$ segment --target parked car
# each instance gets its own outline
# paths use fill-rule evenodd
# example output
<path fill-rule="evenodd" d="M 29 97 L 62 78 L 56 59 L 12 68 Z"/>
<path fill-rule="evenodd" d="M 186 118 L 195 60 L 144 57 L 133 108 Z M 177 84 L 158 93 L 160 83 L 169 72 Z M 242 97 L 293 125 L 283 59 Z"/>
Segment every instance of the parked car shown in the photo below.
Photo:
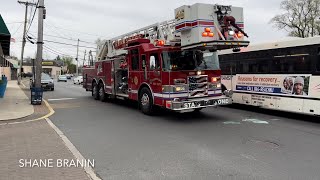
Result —
<path fill-rule="evenodd" d="M 83 76 L 79 76 L 73 79 L 74 84 L 82 84 L 83 82 Z"/>
<path fill-rule="evenodd" d="M 29 72 L 25 73 L 24 74 L 23 72 L 22 77 L 26 78 L 27 77 L 33 77 L 33 73 Z"/>
<path fill-rule="evenodd" d="M 42 72 L 41 80 L 41 84 L 43 89 L 47 89 L 53 91 L 54 91 L 54 82 L 53 80 L 50 76 L 50 75 L 43 73 Z"/>
<path fill-rule="evenodd" d="M 67 82 L 67 76 L 65 75 L 59 75 L 58 78 L 58 82 L 62 81 Z"/>
<path fill-rule="evenodd" d="M 67 79 L 71 79 L 71 75 L 70 74 L 66 74 Z"/>
<path fill-rule="evenodd" d="M 50 77 L 51 76 L 45 73 L 42 73 L 41 76 L 41 85 L 42 89 L 47 90 L 55 91 L 54 90 L 54 82 L 52 78 Z M 34 79 L 32 78 L 30 78 L 30 90 L 32 86 L 33 88 L 34 86 Z"/>

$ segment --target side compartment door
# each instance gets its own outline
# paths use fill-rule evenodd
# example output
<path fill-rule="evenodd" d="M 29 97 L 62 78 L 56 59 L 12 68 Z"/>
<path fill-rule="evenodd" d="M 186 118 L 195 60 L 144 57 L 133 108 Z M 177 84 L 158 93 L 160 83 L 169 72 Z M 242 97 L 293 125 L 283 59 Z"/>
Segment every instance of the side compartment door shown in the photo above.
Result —
<path fill-rule="evenodd" d="M 150 53 L 148 57 L 149 57 L 147 61 L 148 62 L 148 66 L 147 81 L 148 83 L 151 87 L 154 94 L 155 104 L 160 105 L 162 105 L 162 98 L 161 100 L 162 94 L 162 65 L 160 56 L 161 55 L 157 52 L 153 53 Z"/>
<path fill-rule="evenodd" d="M 105 79 L 104 81 L 105 85 L 104 89 L 105 87 L 105 92 L 109 94 L 113 94 L 112 87 L 112 81 L 111 83 L 112 75 L 112 61 L 107 61 L 104 63 L 105 75 Z"/>
<path fill-rule="evenodd" d="M 142 69 L 142 73 L 140 77 L 141 81 L 142 82 L 144 82 L 149 83 L 147 82 L 148 78 L 148 69 L 147 60 L 147 56 L 146 54 L 142 54 L 141 57 Z"/>
<path fill-rule="evenodd" d="M 141 71 L 141 67 L 139 49 L 137 48 L 133 49 L 131 49 L 130 48 L 128 57 L 129 63 L 129 71 L 128 84 L 128 88 L 129 98 L 135 100 L 139 99 L 138 98 L 138 91 L 139 85 L 142 83 L 140 82 L 141 78 L 140 75 Z"/>

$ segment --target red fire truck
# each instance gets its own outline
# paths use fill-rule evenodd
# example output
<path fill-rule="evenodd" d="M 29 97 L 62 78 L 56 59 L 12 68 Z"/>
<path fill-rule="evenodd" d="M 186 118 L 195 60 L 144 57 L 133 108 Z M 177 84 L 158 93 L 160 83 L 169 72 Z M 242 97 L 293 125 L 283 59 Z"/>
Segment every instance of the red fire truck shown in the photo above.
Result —
<path fill-rule="evenodd" d="M 217 52 L 219 50 L 233 48 L 236 52 L 241 47 L 249 46 L 249 42 L 244 40 L 244 36 L 247 36 L 243 29 L 243 9 L 238 7 L 204 4 L 199 3 L 189 6 L 183 6 L 175 9 L 175 19 L 172 20 L 154 24 L 103 42 L 98 51 L 96 61 L 83 69 L 83 87 L 88 91 L 92 91 L 92 95 L 94 99 L 104 101 L 109 98 L 115 98 L 128 99 L 138 101 L 139 107 L 144 114 L 152 114 L 155 105 L 178 112 L 184 112 L 199 111 L 204 108 L 211 106 L 227 105 L 232 103 L 231 97 L 232 92 L 226 89 L 221 83 L 220 78 L 221 74 Z"/>

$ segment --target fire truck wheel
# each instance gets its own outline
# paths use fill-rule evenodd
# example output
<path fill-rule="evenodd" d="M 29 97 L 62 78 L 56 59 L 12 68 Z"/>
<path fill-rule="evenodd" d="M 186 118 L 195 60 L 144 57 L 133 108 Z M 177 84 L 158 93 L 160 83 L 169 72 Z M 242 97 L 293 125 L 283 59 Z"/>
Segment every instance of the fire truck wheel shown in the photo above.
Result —
<path fill-rule="evenodd" d="M 153 112 L 153 101 L 151 93 L 149 89 L 145 87 L 141 89 L 139 96 L 139 106 L 141 109 L 141 110 L 144 114 L 151 115 Z"/>
<path fill-rule="evenodd" d="M 104 89 L 104 85 L 102 84 L 100 84 L 99 89 L 99 97 L 100 101 L 104 102 L 106 99 L 106 95 Z"/>
<path fill-rule="evenodd" d="M 193 113 L 200 113 L 203 108 L 198 108 L 194 110 Z"/>
<path fill-rule="evenodd" d="M 96 101 L 97 100 L 99 99 L 99 93 L 98 86 L 95 82 L 93 85 L 92 95 Z"/>

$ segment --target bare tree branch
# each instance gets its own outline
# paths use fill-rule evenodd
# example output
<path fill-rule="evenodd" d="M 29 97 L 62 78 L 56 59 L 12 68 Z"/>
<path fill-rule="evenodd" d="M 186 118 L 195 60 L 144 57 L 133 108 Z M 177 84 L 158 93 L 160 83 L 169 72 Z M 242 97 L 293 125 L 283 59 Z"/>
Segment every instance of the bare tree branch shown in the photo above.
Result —
<path fill-rule="evenodd" d="M 313 36 L 320 33 L 320 0 L 282 0 L 280 7 L 283 11 L 283 13 L 275 16 L 271 19 L 270 23 L 273 23 L 276 28 L 280 29 L 284 29 L 289 32 L 290 37 L 291 36 L 304 37 L 302 38 Z"/>

